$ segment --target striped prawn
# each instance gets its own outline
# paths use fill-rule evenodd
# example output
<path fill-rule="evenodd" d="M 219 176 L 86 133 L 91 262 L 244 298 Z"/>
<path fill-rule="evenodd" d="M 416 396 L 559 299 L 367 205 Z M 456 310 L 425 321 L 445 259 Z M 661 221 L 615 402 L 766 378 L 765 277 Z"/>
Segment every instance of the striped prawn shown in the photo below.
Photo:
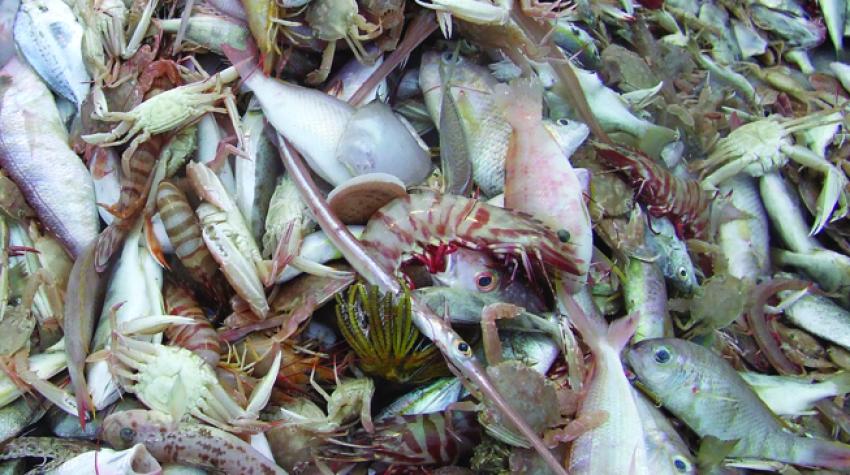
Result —
<path fill-rule="evenodd" d="M 530 271 L 532 263 L 547 264 L 578 279 L 583 261 L 577 257 L 576 248 L 569 240 L 569 233 L 564 230 L 554 230 L 529 215 L 505 209 L 464 197 L 426 192 L 406 196 L 390 203 L 374 214 L 368 223 L 361 239 L 371 256 L 385 272 L 393 274 L 407 258 L 414 257 L 424 262 L 430 271 L 443 271 L 443 258 L 459 246 L 505 256 L 512 255 L 520 259 L 526 270 Z"/>
<path fill-rule="evenodd" d="M 681 237 L 700 237 L 707 231 L 711 216 L 711 203 L 716 192 L 704 190 L 699 182 L 675 176 L 661 164 L 633 149 L 600 143 L 596 143 L 597 156 L 609 167 L 616 169 L 626 176 L 637 189 L 637 198 L 646 205 L 648 213 L 654 217 L 668 217 L 675 226 L 677 234 Z"/>

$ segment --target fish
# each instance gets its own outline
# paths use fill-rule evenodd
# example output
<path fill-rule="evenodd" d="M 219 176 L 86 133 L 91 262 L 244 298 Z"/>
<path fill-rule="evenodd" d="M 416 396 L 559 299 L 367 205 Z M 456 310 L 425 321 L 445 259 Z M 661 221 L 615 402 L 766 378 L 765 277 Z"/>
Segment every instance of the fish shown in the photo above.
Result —
<path fill-rule="evenodd" d="M 719 187 L 721 195 L 729 195 L 732 206 L 742 213 L 741 217 L 720 224 L 718 228 L 717 241 L 721 248 L 728 274 L 741 280 L 753 282 L 770 271 L 769 233 L 769 225 L 765 208 L 762 202 L 755 179 L 740 174 L 727 181 Z"/>
<path fill-rule="evenodd" d="M 653 251 L 659 256 L 658 263 L 665 278 L 675 288 L 684 293 L 692 294 L 699 285 L 697 279 L 696 272 L 685 242 L 677 236 L 675 227 L 667 217 L 655 218 L 650 215 L 645 233 L 649 249 Z"/>
<path fill-rule="evenodd" d="M 648 455 L 647 462 L 651 473 L 661 475 L 697 474 L 697 464 L 690 452 L 687 445 L 664 414 L 644 395 L 637 390 L 633 390 L 634 395 L 644 428 L 646 446 Z"/>
<path fill-rule="evenodd" d="M 701 437 L 711 436 L 724 441 L 737 441 L 728 455 L 732 457 L 766 459 L 812 467 L 820 467 L 840 470 L 850 468 L 850 446 L 832 441 L 796 435 L 777 417 L 730 364 L 709 349 L 689 341 L 673 338 L 643 340 L 631 347 L 626 355 L 626 360 L 637 378 L 638 384 Z"/>
<path fill-rule="evenodd" d="M 640 316 L 635 333 L 632 338 L 632 342 L 672 335 L 672 323 L 667 308 L 667 294 L 663 274 L 655 263 L 642 261 L 636 258 L 630 258 L 625 270 L 626 280 L 623 285 L 623 290 L 627 313 L 633 313 L 637 312 Z"/>
<path fill-rule="evenodd" d="M 91 79 L 87 71 L 82 54 L 82 45 L 83 29 L 69 6 L 63 0 L 23 0 L 14 25 L 14 35 L 16 44 L 31 67 L 36 71 L 52 90 L 74 104 L 79 110 L 89 91 Z"/>
<path fill-rule="evenodd" d="M 850 312 L 825 296 L 808 293 L 796 299 L 784 309 L 784 316 L 795 325 L 814 335 L 835 343 L 850 351 Z M 781 298 L 787 298 L 791 292 L 787 291 L 778 293 Z"/>
<path fill-rule="evenodd" d="M 53 97 L 47 88 L 31 69 L 16 58 L 11 58 L 0 71 L 0 164 L 21 190 L 45 227 L 60 240 L 70 256 L 76 258 L 97 237 L 100 227 L 91 176 L 83 163 L 68 145 L 68 137 L 60 118 Z M 75 186 L 66 186 L 70 182 Z"/>

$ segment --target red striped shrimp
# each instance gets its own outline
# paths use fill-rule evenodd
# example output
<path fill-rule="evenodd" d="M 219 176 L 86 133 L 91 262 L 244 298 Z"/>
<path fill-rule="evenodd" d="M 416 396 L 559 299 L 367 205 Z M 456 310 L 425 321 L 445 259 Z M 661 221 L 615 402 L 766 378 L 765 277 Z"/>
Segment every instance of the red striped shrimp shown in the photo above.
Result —
<path fill-rule="evenodd" d="M 172 325 L 165 330 L 165 336 L 171 345 L 182 347 L 195 353 L 214 368 L 219 362 L 222 352 L 222 346 L 217 333 L 189 290 L 169 282 L 164 288 L 164 297 L 167 314 L 189 317 L 198 322 L 193 325 Z"/>
<path fill-rule="evenodd" d="M 434 413 L 391 417 L 375 423 L 375 431 L 371 433 L 361 430 L 354 434 L 352 444 L 344 443 L 339 449 L 333 448 L 329 449 L 331 459 L 355 461 L 380 461 L 396 465 L 449 465 L 455 463 L 460 457 L 470 453 L 480 438 L 480 427 L 476 421 L 476 413 L 461 411 L 445 411 Z M 352 449 L 347 454 L 342 447 Z"/>
<path fill-rule="evenodd" d="M 618 146 L 596 143 L 597 156 L 604 161 L 607 166 L 615 168 L 628 177 L 637 189 L 637 196 L 646 205 L 648 213 L 654 217 L 666 216 L 673 222 L 680 237 L 700 237 L 706 232 L 710 221 L 711 203 L 716 193 L 703 190 L 698 181 L 678 177 L 674 175 L 662 165 L 655 162 L 650 158 L 633 149 Z"/>
<path fill-rule="evenodd" d="M 499 255 L 511 254 L 520 258 L 527 271 L 531 271 L 532 257 L 540 264 L 549 264 L 576 280 L 580 277 L 581 259 L 576 258 L 576 247 L 569 242 L 569 233 L 563 230 L 554 230 L 526 214 L 497 207 L 465 197 L 426 192 L 410 195 L 393 201 L 374 214 L 368 223 L 361 239 L 369 253 L 384 271 L 393 274 L 407 258 L 415 257 L 425 262 L 431 271 L 442 270 L 442 258 L 458 245 Z"/>

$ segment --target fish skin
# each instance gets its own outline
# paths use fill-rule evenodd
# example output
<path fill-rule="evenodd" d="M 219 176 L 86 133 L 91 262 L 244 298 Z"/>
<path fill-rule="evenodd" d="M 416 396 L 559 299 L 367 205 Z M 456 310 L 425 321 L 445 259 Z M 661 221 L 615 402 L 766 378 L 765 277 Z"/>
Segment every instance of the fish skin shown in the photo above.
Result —
<path fill-rule="evenodd" d="M 23 0 L 21 7 L 15 20 L 14 31 L 15 41 L 26 60 L 48 85 L 52 90 L 76 105 L 79 109 L 89 90 L 90 77 L 83 62 L 82 51 L 82 43 L 83 29 L 67 4 L 61 0 Z"/>
<path fill-rule="evenodd" d="M 22 430 L 38 421 L 46 412 L 49 404 L 38 395 L 31 397 L 21 397 L 0 409 L 0 443 L 3 443 L 18 436 Z"/>
<path fill-rule="evenodd" d="M 657 265 L 651 262 L 645 262 L 635 258 L 631 258 L 625 270 L 627 279 L 623 286 L 627 313 L 639 312 L 640 316 L 632 341 L 636 342 L 647 339 L 673 335 L 672 324 L 667 308 L 667 293 L 663 275 Z"/>
<path fill-rule="evenodd" d="M 785 316 L 793 323 L 811 333 L 850 350 L 850 313 L 846 310 L 828 298 L 820 295 L 806 294 L 785 309 Z M 779 297 L 783 297 L 791 292 L 782 292 Z"/>
<path fill-rule="evenodd" d="M 12 58 L 0 71 L 0 98 L 0 164 L 21 189 L 30 205 L 35 209 L 41 221 L 61 242 L 72 257 L 77 257 L 99 232 L 99 222 L 92 179 L 84 164 L 68 145 L 68 137 L 57 111 L 53 96 L 34 72 L 16 58 Z"/>
<path fill-rule="evenodd" d="M 766 459 L 802 465 L 838 469 L 850 469 L 850 446 L 825 440 L 798 436 L 792 433 L 727 362 L 707 348 L 688 341 L 674 338 L 644 340 L 631 347 L 626 357 L 640 384 L 671 413 L 684 422 L 701 437 L 712 436 L 723 441 L 739 440 L 728 456 L 747 458 Z M 671 356 L 663 363 L 658 363 L 656 358 L 665 351 Z"/>
<path fill-rule="evenodd" d="M 655 475 L 679 475 L 683 474 L 692 475 L 697 475 L 697 465 L 686 444 L 670 423 L 666 416 L 648 398 L 638 391 L 633 391 L 644 429 L 646 443 L 648 468 Z"/>
<path fill-rule="evenodd" d="M 755 179 L 743 175 L 739 175 L 723 183 L 719 188 L 722 195 L 730 194 L 731 204 L 745 216 L 719 225 L 717 239 L 723 253 L 729 275 L 742 280 L 753 282 L 770 270 L 769 236 L 767 215 L 761 200 Z"/>
<path fill-rule="evenodd" d="M 778 415 L 796 416 L 814 414 L 814 404 L 823 399 L 850 392 L 850 373 L 840 371 L 818 382 L 814 382 L 812 376 L 788 376 L 770 375 L 752 372 L 739 372 L 746 382 L 752 386 L 762 400 Z"/>
<path fill-rule="evenodd" d="M 13 39 L 13 27 L 16 14 L 20 4 L 20 0 L 7 0 L 0 3 L 0 68 L 10 59 L 16 55 L 15 45 Z"/>

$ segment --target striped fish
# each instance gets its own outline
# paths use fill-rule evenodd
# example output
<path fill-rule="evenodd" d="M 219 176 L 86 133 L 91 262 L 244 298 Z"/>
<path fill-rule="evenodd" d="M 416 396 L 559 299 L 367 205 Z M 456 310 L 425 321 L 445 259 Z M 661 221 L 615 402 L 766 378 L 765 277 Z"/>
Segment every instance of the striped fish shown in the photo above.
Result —
<path fill-rule="evenodd" d="M 202 239 L 200 224 L 188 201 L 186 195 L 175 185 L 168 181 L 162 181 L 158 188 L 156 200 L 161 219 L 178 258 L 194 280 L 199 283 L 213 296 L 222 296 L 221 286 L 217 282 L 217 265 Z"/>
<path fill-rule="evenodd" d="M 165 330 L 165 335 L 170 345 L 182 347 L 195 353 L 215 368 L 221 358 L 222 346 L 217 333 L 190 291 L 176 284 L 169 283 L 165 286 L 164 295 L 167 314 L 190 317 L 197 323 L 193 325 L 174 325 Z"/>

